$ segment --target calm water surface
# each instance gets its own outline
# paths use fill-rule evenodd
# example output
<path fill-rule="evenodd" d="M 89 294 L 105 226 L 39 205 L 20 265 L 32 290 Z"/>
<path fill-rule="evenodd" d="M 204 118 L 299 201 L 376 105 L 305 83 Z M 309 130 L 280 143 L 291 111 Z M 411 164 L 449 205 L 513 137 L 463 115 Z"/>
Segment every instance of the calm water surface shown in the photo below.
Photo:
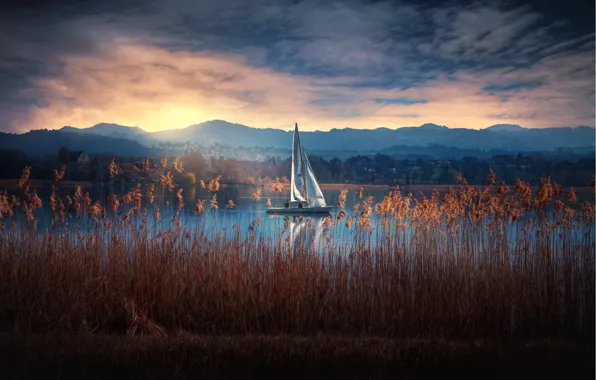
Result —
<path fill-rule="evenodd" d="M 317 241 L 317 247 L 324 250 L 324 242 L 332 241 L 334 247 L 338 247 L 345 243 L 353 242 L 355 237 L 355 228 L 348 229 L 344 227 L 345 218 L 335 229 L 327 230 L 323 227 L 325 215 L 311 216 L 307 224 L 305 216 L 302 220 L 289 216 L 289 226 L 285 226 L 284 216 L 266 214 L 268 197 L 274 205 L 281 206 L 289 198 L 289 191 L 275 194 L 266 187 L 262 188 L 261 200 L 252 200 L 252 193 L 256 190 L 255 186 L 223 187 L 217 192 L 218 210 L 212 210 L 209 206 L 212 194 L 197 186 L 184 186 L 182 194 L 185 204 L 179 218 L 187 231 L 200 231 L 212 237 L 219 235 L 232 236 L 236 226 L 244 236 L 249 236 L 251 223 L 257 237 L 276 239 L 283 238 L 289 241 Z M 155 200 L 152 205 L 143 198 L 143 205 L 151 216 L 154 207 L 158 206 L 162 219 L 156 229 L 169 227 L 176 210 L 176 201 L 175 192 L 164 191 L 162 196 L 161 188 L 156 186 Z M 86 189 L 94 202 L 99 199 L 105 205 L 111 192 L 119 196 L 135 186 L 130 185 L 126 187 L 118 185 L 112 187 L 106 186 L 98 186 Z M 43 209 L 36 212 L 38 227 L 49 226 L 50 214 L 48 207 L 49 189 L 42 189 L 39 193 L 44 205 Z M 374 196 L 373 204 L 381 201 L 391 188 L 365 188 L 363 192 L 363 197 Z M 373 245 L 380 239 L 378 235 L 381 228 L 378 216 L 373 212 L 372 223 L 373 233 L 369 235 Z M 351 216 L 354 204 L 359 203 L 355 190 L 349 190 L 345 205 L 346 212 Z M 336 205 L 341 190 L 323 190 L 327 205 Z M 431 189 L 418 189 L 414 187 L 400 189 L 403 195 L 411 192 L 416 199 L 420 191 L 428 197 L 433 193 Z M 205 213 L 198 215 L 192 211 L 198 199 L 205 200 Z M 593 193 L 588 191 L 578 193 L 578 205 L 585 200 L 593 200 Z M 57 191 L 60 196 L 74 195 L 74 189 L 62 188 Z M 507 232 L 509 240 L 515 241 L 516 228 L 509 228 Z M 229 199 L 235 203 L 234 209 L 225 209 Z M 336 207 L 330 215 L 336 216 L 340 209 Z M 254 220 L 259 220 L 259 225 L 254 224 Z M 593 230 L 590 239 L 595 239 Z"/>

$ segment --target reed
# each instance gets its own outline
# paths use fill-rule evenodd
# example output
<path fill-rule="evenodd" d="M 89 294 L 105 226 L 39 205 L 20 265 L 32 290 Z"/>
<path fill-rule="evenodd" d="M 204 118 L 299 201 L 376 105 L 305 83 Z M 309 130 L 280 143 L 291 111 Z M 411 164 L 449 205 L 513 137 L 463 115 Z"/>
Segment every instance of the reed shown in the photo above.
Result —
<path fill-rule="evenodd" d="M 536 192 L 520 180 L 512 189 L 490 175 L 488 185 L 480 188 L 467 185 L 463 179 L 441 197 L 438 192 L 417 198 L 393 188 L 379 203 L 357 191 L 359 202 L 352 211 L 343 209 L 347 191 L 341 193 L 337 213 L 323 221 L 323 247 L 317 251 L 305 241 L 293 242 L 288 238 L 289 218 L 271 238 L 259 232 L 261 219 L 256 214 L 246 235 L 237 227 L 224 233 L 207 229 L 202 225 L 187 227 L 180 216 L 185 212 L 216 213 L 219 176 L 201 185 L 213 193 L 208 210 L 204 200 L 186 206 L 172 180 L 172 171 L 182 172 L 182 161 L 176 156 L 171 169 L 161 178 L 161 195 L 168 190 L 177 195 L 173 212 L 163 216 L 158 212 L 171 206 L 155 195 L 153 185 L 136 187 L 120 198 L 112 196 L 106 204 L 94 202 L 78 188 L 73 198 L 58 195 L 54 186 L 61 178 L 57 171 L 50 198 L 51 224 L 45 229 L 35 227 L 41 200 L 27 184 L 29 169 L 24 169 L 19 195 L 0 194 L 0 212 L 4 226 L 0 230 L 0 330 L 12 332 L 82 331 L 165 336 L 179 330 L 205 334 L 316 334 L 367 335 L 408 338 L 553 338 L 592 339 L 594 331 L 594 203 L 576 204 L 576 195 L 545 178 Z M 314 229 L 311 219 L 295 220 Z M 255 201 L 262 196 L 259 188 L 252 196 Z M 372 218 L 379 218 L 378 228 L 373 228 Z M 162 170 L 168 165 L 164 155 Z"/>

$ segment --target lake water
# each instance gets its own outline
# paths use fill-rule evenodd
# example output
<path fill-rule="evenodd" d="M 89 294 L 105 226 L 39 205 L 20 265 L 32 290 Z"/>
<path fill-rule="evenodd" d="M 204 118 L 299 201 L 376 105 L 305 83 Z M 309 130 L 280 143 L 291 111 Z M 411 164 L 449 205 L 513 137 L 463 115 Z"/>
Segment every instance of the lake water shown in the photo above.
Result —
<path fill-rule="evenodd" d="M 252 196 L 256 186 L 222 187 L 217 194 L 218 210 L 211 209 L 209 205 L 212 194 L 198 186 L 183 186 L 182 198 L 185 204 L 178 217 L 183 227 L 190 232 L 199 231 L 211 238 L 218 236 L 233 236 L 237 230 L 245 237 L 254 234 L 258 238 L 285 239 L 294 245 L 296 241 L 314 243 L 317 250 L 325 249 L 325 241 L 328 248 L 330 241 L 334 249 L 354 242 L 358 229 L 345 227 L 345 219 L 336 223 L 336 228 L 330 229 L 326 227 L 325 215 L 321 215 L 299 218 L 291 215 L 286 219 L 284 215 L 266 214 L 268 198 L 274 205 L 281 206 L 289 198 L 289 192 L 275 193 L 264 187 L 259 200 L 254 200 Z M 154 229 L 167 228 L 172 225 L 171 221 L 176 212 L 176 192 L 162 191 L 156 185 L 155 199 L 152 205 L 143 198 L 143 208 L 147 208 L 148 214 L 152 216 L 154 207 L 159 207 L 161 219 Z M 93 201 L 99 200 L 105 206 L 111 193 L 121 196 L 133 186 L 100 186 L 87 189 Z M 49 225 L 50 215 L 48 207 L 49 189 L 39 191 L 44 207 L 36 212 L 37 224 L 40 230 Z M 381 201 L 391 188 L 364 187 L 363 197 L 373 196 L 373 204 Z M 382 229 L 378 215 L 373 211 L 371 231 L 367 238 L 374 245 L 380 240 L 378 232 Z M 355 204 L 361 201 L 356 195 L 356 190 L 350 190 L 345 201 L 345 211 L 351 216 Z M 327 189 L 323 186 L 323 192 L 328 205 L 336 205 L 340 194 L 340 189 Z M 416 199 L 420 191 L 428 197 L 433 193 L 431 188 L 408 187 L 400 190 L 403 195 L 411 192 Z M 578 205 L 587 200 L 593 200 L 593 191 L 578 192 Z M 198 199 L 205 199 L 205 211 L 199 215 L 192 211 Z M 74 195 L 74 189 L 62 188 L 58 190 L 59 196 Z M 510 228 L 507 233 L 510 240 L 515 241 L 516 228 Z M 233 201 L 235 207 L 227 210 L 228 201 Z M 331 213 L 335 218 L 340 210 L 336 207 Z M 590 239 L 594 239 L 593 230 Z"/>

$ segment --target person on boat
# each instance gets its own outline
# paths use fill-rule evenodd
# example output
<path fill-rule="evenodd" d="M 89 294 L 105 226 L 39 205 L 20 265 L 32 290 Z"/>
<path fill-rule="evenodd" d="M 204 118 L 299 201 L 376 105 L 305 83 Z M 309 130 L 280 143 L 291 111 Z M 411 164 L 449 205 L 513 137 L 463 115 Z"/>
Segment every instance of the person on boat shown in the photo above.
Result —
<path fill-rule="evenodd" d="M 289 208 L 290 199 L 289 201 L 288 199 L 288 201 L 284 203 L 284 207 L 287 208 Z"/>
<path fill-rule="evenodd" d="M 303 208 L 303 205 L 301 200 L 298 204 L 298 208 Z"/>

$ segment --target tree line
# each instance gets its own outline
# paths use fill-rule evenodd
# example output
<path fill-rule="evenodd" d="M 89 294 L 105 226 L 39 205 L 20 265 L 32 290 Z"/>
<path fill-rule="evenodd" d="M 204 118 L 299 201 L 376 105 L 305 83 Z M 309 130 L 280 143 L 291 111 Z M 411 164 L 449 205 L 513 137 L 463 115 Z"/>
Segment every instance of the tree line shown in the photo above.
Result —
<path fill-rule="evenodd" d="M 483 184 L 488 172 L 491 168 L 498 178 L 512 185 L 518 177 L 531 184 L 538 184 L 541 177 L 548 177 L 565 186 L 593 186 L 595 162 L 593 157 L 588 156 L 574 160 L 552 156 L 514 154 L 510 155 L 499 155 L 488 158 L 480 158 L 471 156 L 448 160 L 417 158 L 418 159 L 399 158 L 384 154 L 358 155 L 343 160 L 336 158 L 308 157 L 319 183 L 385 184 L 394 185 L 442 185 L 453 184 L 455 176 L 458 172 L 471 184 Z M 18 151 L 0 150 L 0 179 L 19 178 L 23 166 L 31 166 L 31 179 L 51 180 L 55 168 L 67 167 L 65 180 L 105 182 L 110 180 L 107 170 L 107 166 L 113 158 L 119 163 L 126 163 L 140 166 L 145 157 L 118 157 L 108 154 L 90 156 L 84 164 L 73 162 L 72 155 L 66 148 L 62 148 L 56 154 L 39 159 L 33 159 Z M 185 174 L 175 177 L 177 182 L 194 181 L 220 175 L 222 183 L 253 183 L 260 180 L 290 177 L 291 158 L 281 159 L 274 157 L 269 157 L 264 160 L 241 160 L 233 158 L 206 158 L 199 152 L 187 152 L 182 158 Z M 149 160 L 153 168 L 158 172 L 159 158 L 154 158 Z M 143 177 L 138 173 L 127 173 L 122 180 L 132 180 L 134 176 Z"/>

